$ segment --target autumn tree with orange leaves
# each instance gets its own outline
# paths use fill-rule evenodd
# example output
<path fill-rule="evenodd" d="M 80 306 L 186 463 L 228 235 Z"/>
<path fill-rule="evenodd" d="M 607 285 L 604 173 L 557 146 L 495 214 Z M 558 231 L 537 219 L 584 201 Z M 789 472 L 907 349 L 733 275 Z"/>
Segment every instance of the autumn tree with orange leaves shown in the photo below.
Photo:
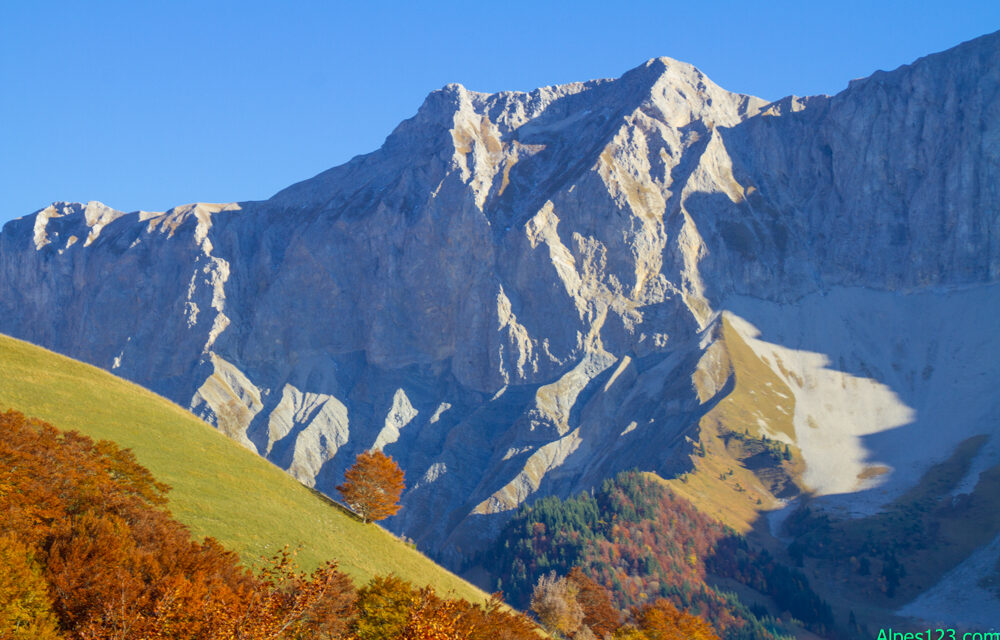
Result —
<path fill-rule="evenodd" d="M 579 566 L 575 566 L 567 576 L 568 580 L 575 584 L 577 601 L 582 609 L 584 615 L 583 622 L 592 632 L 598 638 L 606 637 L 615 631 L 621 624 L 622 614 L 615 608 L 610 594 L 605 587 L 584 573 Z"/>
<path fill-rule="evenodd" d="M 346 504 L 360 516 L 364 522 L 381 520 L 397 513 L 400 508 L 398 502 L 405 487 L 404 480 L 404 473 L 396 462 L 388 455 L 378 450 L 359 454 L 355 462 L 345 473 L 345 482 L 337 488 Z"/>
<path fill-rule="evenodd" d="M 713 628 L 704 620 L 686 611 L 680 611 L 668 600 L 660 598 L 638 609 L 633 610 L 632 615 L 643 635 L 650 640 L 719 640 L 718 636 Z"/>
<path fill-rule="evenodd" d="M 360 590 L 330 562 L 307 574 L 296 569 L 293 553 L 283 549 L 255 572 L 241 565 L 238 557 L 210 537 L 198 542 L 167 510 L 167 490 L 131 453 L 108 441 L 95 441 L 76 432 L 63 432 L 45 423 L 12 411 L 0 413 L 0 640 L 474 640 L 537 640 L 536 627 L 523 615 L 506 609 L 497 593 L 484 604 L 438 597 L 430 588 L 419 589 L 395 576 L 374 577 Z M 402 487 L 402 473 L 387 455 L 366 454 L 396 482 L 381 486 L 393 513 Z M 357 489 L 379 475 L 360 475 Z M 366 513 L 374 520 L 384 508 Z"/>

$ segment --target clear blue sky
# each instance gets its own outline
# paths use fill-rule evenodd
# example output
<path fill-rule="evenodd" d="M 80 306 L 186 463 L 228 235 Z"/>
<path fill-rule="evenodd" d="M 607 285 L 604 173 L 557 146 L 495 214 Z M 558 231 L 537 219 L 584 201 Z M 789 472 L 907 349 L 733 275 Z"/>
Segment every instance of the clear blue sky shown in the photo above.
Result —
<path fill-rule="evenodd" d="M 618 75 L 652 57 L 666 55 L 695 64 L 724 88 L 774 99 L 790 94 L 837 93 L 852 79 L 897 66 L 1000 28 L 1000 1 L 730 2 L 622 2 L 578 0 L 571 2 L 277 2 L 149 1 L 105 2 L 6 0 L 0 2 L 0 222 L 35 211 L 55 200 L 100 200 L 120 210 L 160 210 L 189 202 L 263 199 L 292 183 L 378 147 L 397 123 L 413 114 L 428 92 L 454 81 L 474 90 L 530 89 L 544 85 Z"/>

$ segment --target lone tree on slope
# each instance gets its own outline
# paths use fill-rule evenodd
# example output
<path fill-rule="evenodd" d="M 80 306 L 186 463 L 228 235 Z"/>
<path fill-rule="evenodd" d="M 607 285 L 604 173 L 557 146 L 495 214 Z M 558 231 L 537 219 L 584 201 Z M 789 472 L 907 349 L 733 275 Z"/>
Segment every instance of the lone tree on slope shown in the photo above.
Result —
<path fill-rule="evenodd" d="M 389 456 L 380 451 L 372 451 L 359 454 L 354 463 L 345 473 L 345 482 L 337 488 L 346 504 L 362 517 L 364 522 L 381 520 L 397 513 L 400 508 L 398 502 L 404 488 L 404 473 L 396 462 Z"/>

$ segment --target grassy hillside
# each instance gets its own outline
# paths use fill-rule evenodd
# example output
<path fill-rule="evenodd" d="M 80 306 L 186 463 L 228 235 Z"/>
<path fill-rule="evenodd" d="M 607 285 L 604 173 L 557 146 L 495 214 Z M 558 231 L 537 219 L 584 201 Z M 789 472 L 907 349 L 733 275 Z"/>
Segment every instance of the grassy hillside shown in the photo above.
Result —
<path fill-rule="evenodd" d="M 176 517 L 187 525 L 196 536 L 213 536 L 251 564 L 285 546 L 301 546 L 297 561 L 308 570 L 327 559 L 337 560 L 341 569 L 360 582 L 374 575 L 393 573 L 418 585 L 430 584 L 441 594 L 451 593 L 478 602 L 485 594 L 376 526 L 361 523 L 252 452 L 245 450 L 182 408 L 149 391 L 96 368 L 15 339 L 0 335 L 0 411 L 11 409 L 48 421 L 63 430 L 76 430 L 95 438 L 112 440 L 134 452 L 140 463 L 149 468 L 156 478 L 172 486 L 169 507 Z"/>

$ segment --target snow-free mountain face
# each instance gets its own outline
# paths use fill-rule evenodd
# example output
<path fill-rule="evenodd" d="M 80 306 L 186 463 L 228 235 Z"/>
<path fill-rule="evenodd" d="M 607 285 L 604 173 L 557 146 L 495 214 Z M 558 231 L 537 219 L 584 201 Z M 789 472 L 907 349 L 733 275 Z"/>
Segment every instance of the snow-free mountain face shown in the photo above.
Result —
<path fill-rule="evenodd" d="M 980 472 L 1000 465 L 1000 330 L 1000 35 L 994 33 L 888 73 L 879 72 L 833 97 L 789 98 L 773 103 L 725 91 L 690 65 L 665 58 L 651 60 L 620 78 L 488 95 L 451 85 L 430 94 L 416 115 L 398 126 L 379 150 L 285 189 L 266 202 L 181 206 L 165 213 L 122 213 L 101 205 L 59 203 L 7 224 L 0 235 L 0 330 L 109 369 L 178 401 L 306 483 L 330 493 L 358 452 L 377 446 L 400 461 L 408 476 L 403 510 L 389 523 L 451 562 L 477 551 L 517 505 L 543 494 L 565 494 L 592 486 L 615 471 L 638 467 L 670 477 L 699 469 L 693 452 L 732 430 L 787 443 L 797 464 L 749 474 L 736 499 L 771 510 L 807 491 L 819 507 L 856 517 L 879 512 L 972 436 L 986 435 L 955 495 L 974 492 Z"/>

